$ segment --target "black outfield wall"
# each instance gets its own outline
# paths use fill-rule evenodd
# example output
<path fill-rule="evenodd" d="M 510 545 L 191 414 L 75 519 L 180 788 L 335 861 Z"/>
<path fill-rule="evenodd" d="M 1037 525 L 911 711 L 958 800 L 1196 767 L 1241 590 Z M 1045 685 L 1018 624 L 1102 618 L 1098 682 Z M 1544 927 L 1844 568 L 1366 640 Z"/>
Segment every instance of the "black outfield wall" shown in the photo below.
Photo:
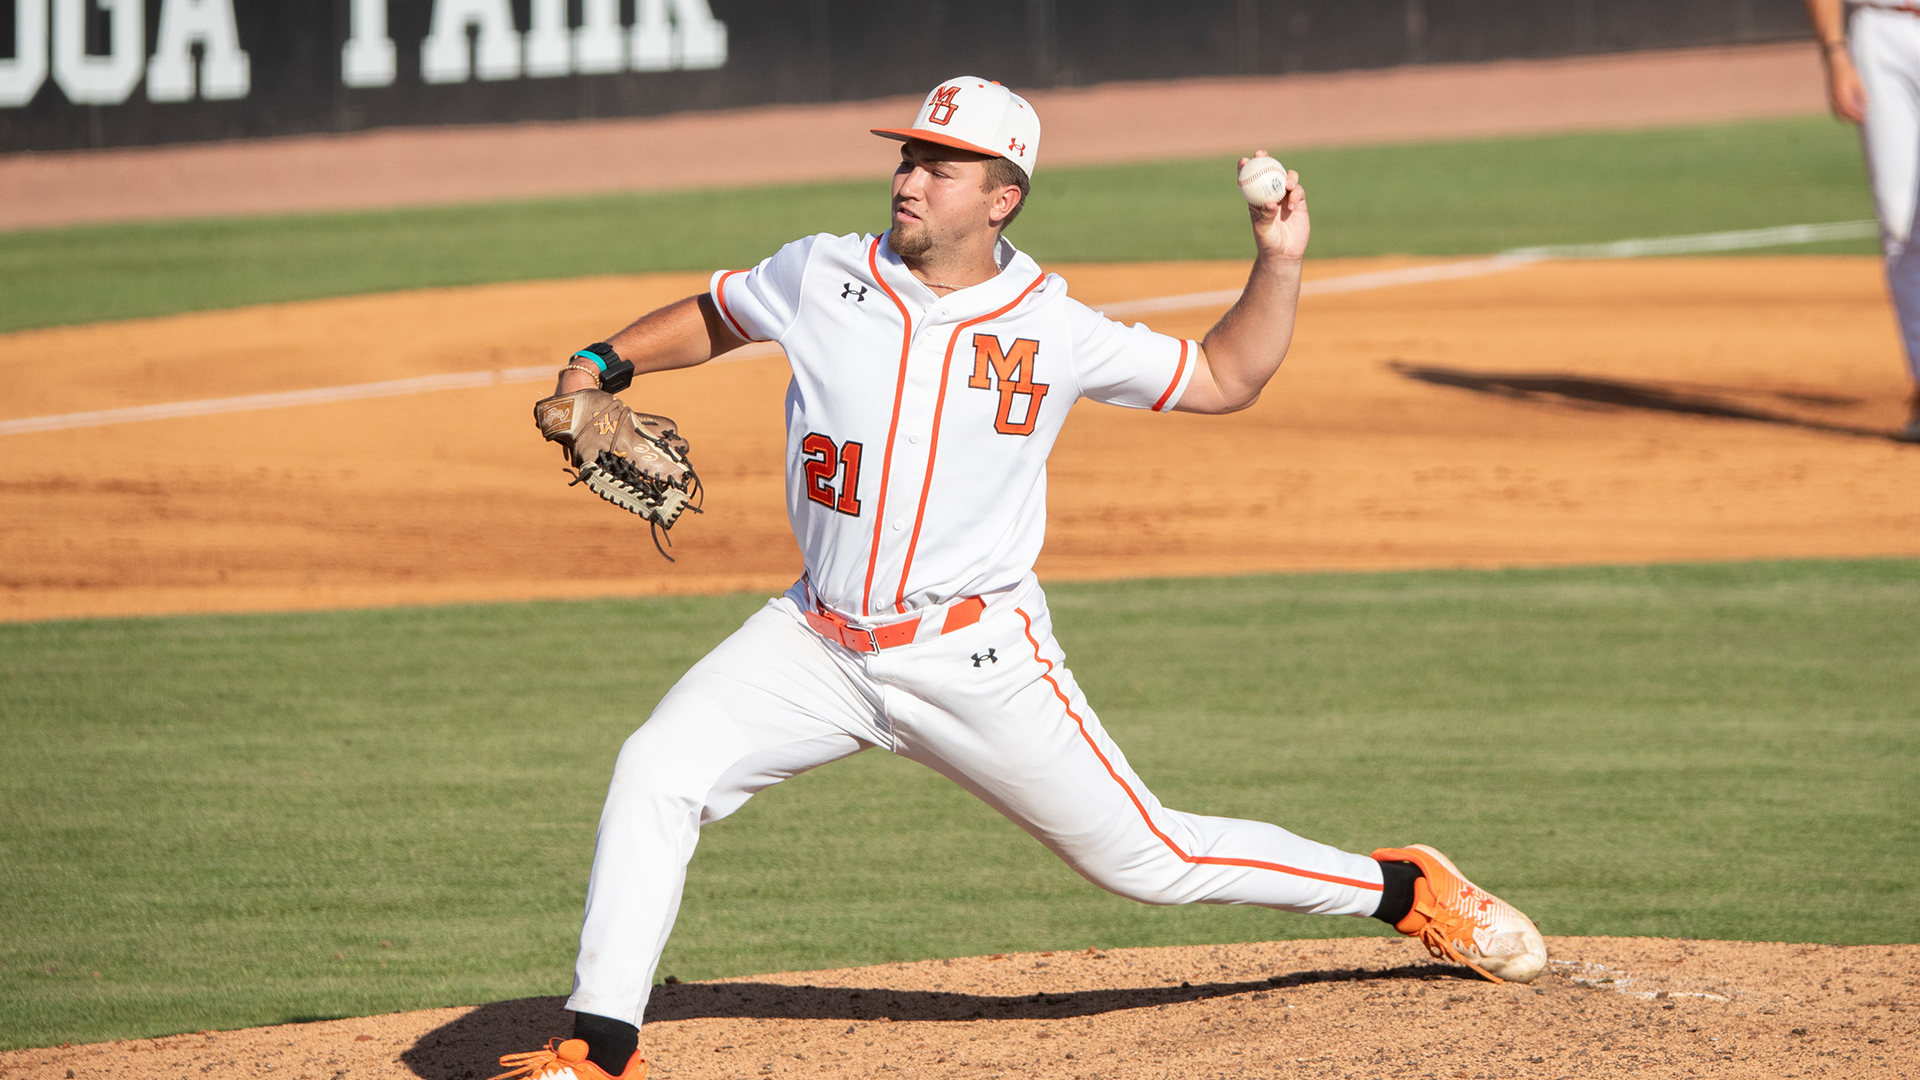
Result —
<path fill-rule="evenodd" d="M 384 126 L 642 115 L 694 109 L 921 94 L 943 78 L 965 73 L 997 79 L 1020 89 L 1197 75 L 1268 74 L 1773 40 L 1807 36 L 1802 0 L 886 0 L 0 0 L 0 151 L 116 146 L 353 130 Z"/>

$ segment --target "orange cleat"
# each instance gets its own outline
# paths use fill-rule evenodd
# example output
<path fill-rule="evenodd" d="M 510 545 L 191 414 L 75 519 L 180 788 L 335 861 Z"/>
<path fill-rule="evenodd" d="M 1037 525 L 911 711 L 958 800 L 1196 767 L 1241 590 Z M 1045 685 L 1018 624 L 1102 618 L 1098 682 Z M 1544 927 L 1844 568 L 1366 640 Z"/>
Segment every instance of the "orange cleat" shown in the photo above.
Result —
<path fill-rule="evenodd" d="M 510 1069 L 489 1080 L 614 1080 L 645 1080 L 647 1064 L 637 1051 L 631 1056 L 622 1073 L 614 1077 L 588 1059 L 588 1044 L 582 1039 L 554 1040 L 544 1050 L 501 1056 L 500 1064 Z"/>
<path fill-rule="evenodd" d="M 1416 880 L 1414 906 L 1395 928 L 1405 935 L 1418 936 L 1433 956 L 1463 964 L 1494 982 L 1530 982 L 1546 968 L 1548 957 L 1544 941 L 1534 923 L 1517 909 L 1468 881 L 1444 855 L 1429 846 L 1416 844 L 1404 849 L 1379 849 L 1370 856 L 1379 862 L 1410 862 L 1418 865 L 1424 876 Z"/>

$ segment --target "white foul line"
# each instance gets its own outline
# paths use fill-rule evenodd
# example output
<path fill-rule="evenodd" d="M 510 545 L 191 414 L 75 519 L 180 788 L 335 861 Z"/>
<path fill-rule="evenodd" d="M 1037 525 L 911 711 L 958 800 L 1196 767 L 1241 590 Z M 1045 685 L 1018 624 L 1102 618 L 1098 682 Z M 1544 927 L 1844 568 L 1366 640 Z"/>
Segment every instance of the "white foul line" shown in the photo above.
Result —
<path fill-rule="evenodd" d="M 1302 296 L 1324 295 L 1474 277 L 1515 269 L 1548 260 L 1626 258 L 1759 248 L 1877 236 L 1874 221 L 1850 221 L 1618 241 L 1610 243 L 1548 246 L 1513 249 L 1491 257 L 1379 271 L 1304 282 Z M 4 420 L 0 420 L 0 436 L 415 394 L 436 391 L 536 382 L 553 377 L 554 366 L 541 366 L 428 376 L 398 380 Z M 1130 316 L 1232 304 L 1242 293 L 1234 289 L 1113 303 L 1101 309 L 1109 316 Z M 718 361 L 746 360 L 779 354 L 778 346 L 760 342 L 727 354 Z"/>
<path fill-rule="evenodd" d="M 1585 259 L 1626 258 L 1748 249 L 1874 237 L 1879 233 L 1877 222 L 1869 220 L 1794 225 L 1759 229 L 1628 240 L 1607 243 L 1551 246 L 1514 249 L 1502 254 L 1533 259 Z"/>
<path fill-rule="evenodd" d="M 1871 220 L 1800 225 L 1577 245 L 1544 246 L 1512 249 L 1491 257 L 1365 273 L 1302 283 L 1301 296 L 1323 295 L 1482 276 L 1550 260 L 1609 259 L 1738 250 L 1872 237 L 1878 234 L 1877 224 Z M 1115 303 L 1101 309 L 1108 315 L 1134 315 L 1228 304 L 1239 299 L 1240 289 L 1234 289 Z"/>
<path fill-rule="evenodd" d="M 1322 295 L 1480 276 L 1542 261 L 1542 257 L 1503 254 L 1494 257 L 1371 272 L 1304 282 L 1300 290 L 1303 296 Z M 1230 304 L 1240 298 L 1241 289 L 1234 289 L 1106 304 L 1100 310 L 1108 316 L 1132 316 L 1156 312 L 1183 310 Z"/>
<path fill-rule="evenodd" d="M 100 426 L 127 422 L 199 416 L 301 405 L 414 394 L 439 390 L 471 388 L 529 381 L 554 375 L 554 367 L 544 366 L 430 376 L 390 381 L 179 402 L 0 421 L 0 435 Z"/>

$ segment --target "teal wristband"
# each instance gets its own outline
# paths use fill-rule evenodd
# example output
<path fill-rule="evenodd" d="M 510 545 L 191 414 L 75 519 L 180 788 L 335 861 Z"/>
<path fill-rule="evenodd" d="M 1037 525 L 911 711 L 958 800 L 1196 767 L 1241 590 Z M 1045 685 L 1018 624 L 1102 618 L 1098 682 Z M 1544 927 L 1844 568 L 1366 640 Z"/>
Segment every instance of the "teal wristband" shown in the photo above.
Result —
<path fill-rule="evenodd" d="M 585 350 L 574 353 L 572 359 L 585 359 L 592 362 L 603 375 L 607 371 L 606 361 L 596 353 Z"/>

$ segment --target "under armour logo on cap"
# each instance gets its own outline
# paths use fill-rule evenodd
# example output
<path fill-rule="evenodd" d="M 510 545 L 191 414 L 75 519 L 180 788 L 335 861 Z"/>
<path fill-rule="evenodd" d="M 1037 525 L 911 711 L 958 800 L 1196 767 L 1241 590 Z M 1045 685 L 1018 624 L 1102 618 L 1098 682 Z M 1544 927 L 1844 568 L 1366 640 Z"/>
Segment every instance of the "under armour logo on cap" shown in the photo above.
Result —
<path fill-rule="evenodd" d="M 901 140 L 915 139 L 1010 160 L 1031 178 L 1037 154 L 1041 132 L 1038 117 L 1029 102 L 996 82 L 969 76 L 947 80 L 928 95 L 910 128 L 874 129 L 872 133 Z"/>

